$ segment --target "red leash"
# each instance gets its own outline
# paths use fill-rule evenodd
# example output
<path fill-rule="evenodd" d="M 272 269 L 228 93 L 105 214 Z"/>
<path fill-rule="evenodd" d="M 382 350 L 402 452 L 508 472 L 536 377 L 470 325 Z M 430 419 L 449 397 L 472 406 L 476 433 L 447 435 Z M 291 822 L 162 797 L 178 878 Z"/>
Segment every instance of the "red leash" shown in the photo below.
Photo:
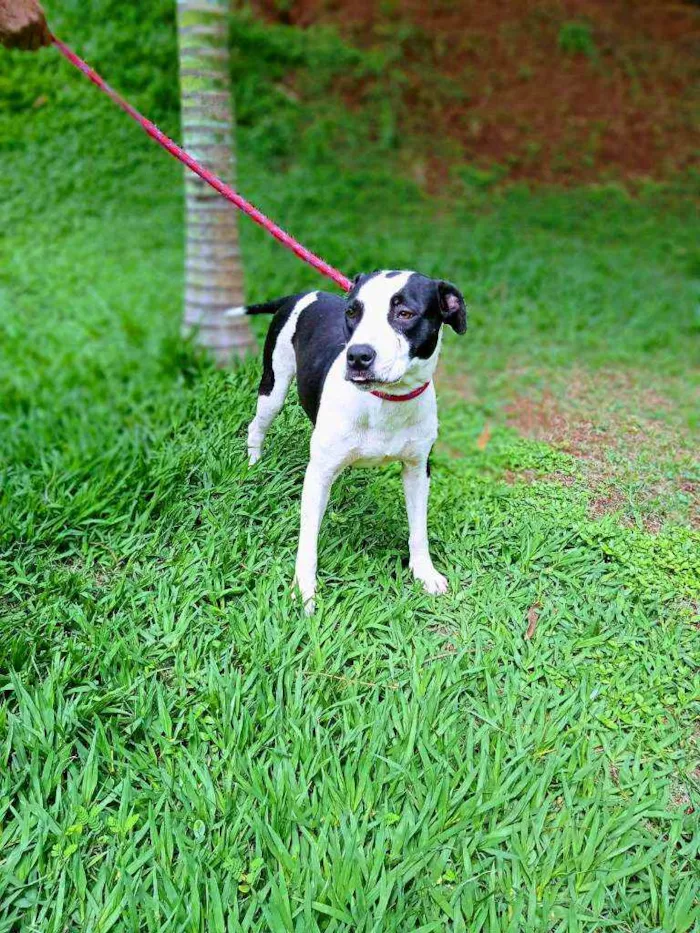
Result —
<path fill-rule="evenodd" d="M 261 212 L 232 188 L 202 166 L 190 155 L 157 128 L 157 126 L 143 116 L 104 81 L 92 68 L 56 37 L 52 35 L 52 42 L 59 52 L 115 103 L 130 116 L 160 145 L 264 229 L 305 262 L 332 280 L 346 293 L 352 289 L 352 282 L 340 272 L 307 249 Z"/>

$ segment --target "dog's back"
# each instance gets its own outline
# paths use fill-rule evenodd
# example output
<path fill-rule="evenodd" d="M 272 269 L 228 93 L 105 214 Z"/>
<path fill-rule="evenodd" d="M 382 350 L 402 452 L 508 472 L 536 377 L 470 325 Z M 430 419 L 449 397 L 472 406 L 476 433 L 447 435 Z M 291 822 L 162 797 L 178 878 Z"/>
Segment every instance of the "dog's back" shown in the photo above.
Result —
<path fill-rule="evenodd" d="M 264 437 L 270 424 L 283 405 L 292 378 L 297 374 L 300 401 L 308 417 L 315 423 L 325 379 L 335 359 L 344 348 L 347 341 L 343 325 L 345 302 L 342 298 L 329 293 L 315 291 L 288 296 L 265 303 L 232 309 L 228 315 L 242 315 L 274 314 L 266 339 L 263 354 L 263 369 L 259 389 L 257 412 L 249 428 L 248 443 L 251 463 L 259 458 Z"/>
<path fill-rule="evenodd" d="M 270 397 L 284 385 L 285 395 L 293 374 L 297 374 L 299 398 L 306 415 L 315 423 L 324 382 L 332 364 L 348 342 L 343 323 L 345 300 L 328 292 L 313 291 L 279 298 L 268 302 L 231 309 L 228 316 L 274 314 L 267 334 L 263 354 L 263 369 L 258 395 Z"/>

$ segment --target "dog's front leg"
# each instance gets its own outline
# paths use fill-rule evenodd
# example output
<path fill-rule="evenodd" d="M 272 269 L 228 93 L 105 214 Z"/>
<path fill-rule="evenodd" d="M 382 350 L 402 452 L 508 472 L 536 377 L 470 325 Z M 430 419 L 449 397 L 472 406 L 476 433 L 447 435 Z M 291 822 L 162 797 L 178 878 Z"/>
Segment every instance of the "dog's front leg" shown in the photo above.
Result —
<path fill-rule="evenodd" d="M 320 527 L 326 508 L 332 483 L 338 474 L 339 468 L 331 466 L 312 455 L 305 474 L 301 504 L 301 522 L 294 583 L 298 587 L 307 614 L 312 614 L 315 608 L 314 599 L 316 587 L 317 553 L 317 544 Z"/>
<path fill-rule="evenodd" d="M 447 592 L 448 584 L 446 578 L 436 571 L 433 565 L 429 550 L 427 528 L 427 512 L 429 489 L 428 455 L 423 459 L 404 463 L 402 473 L 409 527 L 409 539 L 410 567 L 416 579 L 422 582 L 425 590 L 432 594 L 441 594 Z"/>

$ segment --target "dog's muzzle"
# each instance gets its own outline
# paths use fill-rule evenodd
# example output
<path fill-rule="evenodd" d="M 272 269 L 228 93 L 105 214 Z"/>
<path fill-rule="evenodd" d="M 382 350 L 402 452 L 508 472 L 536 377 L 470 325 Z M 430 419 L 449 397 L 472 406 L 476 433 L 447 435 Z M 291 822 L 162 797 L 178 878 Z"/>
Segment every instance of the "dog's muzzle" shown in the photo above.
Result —
<path fill-rule="evenodd" d="M 369 344 L 356 344 L 349 347 L 346 353 L 346 377 L 349 381 L 358 382 L 366 382 L 371 381 L 371 373 L 372 367 L 376 359 L 376 352 Z"/>

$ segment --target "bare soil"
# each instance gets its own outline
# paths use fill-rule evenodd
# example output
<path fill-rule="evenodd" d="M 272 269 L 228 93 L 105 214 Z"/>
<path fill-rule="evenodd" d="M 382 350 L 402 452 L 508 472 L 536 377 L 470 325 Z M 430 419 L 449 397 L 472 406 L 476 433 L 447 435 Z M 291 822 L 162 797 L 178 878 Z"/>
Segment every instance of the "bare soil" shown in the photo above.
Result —
<path fill-rule="evenodd" d="M 526 179 L 566 185 L 610 179 L 664 178 L 697 162 L 699 150 L 700 7 L 690 2 L 647 0 L 494 0 L 487 4 L 473 0 L 400 0 L 299 0 L 293 4 L 270 0 L 258 0 L 258 7 L 266 16 L 305 27 L 315 23 L 334 24 L 348 39 L 364 47 L 382 47 L 389 63 L 382 87 L 391 100 L 400 133 L 430 141 L 424 172 L 429 182 L 444 177 L 459 163 L 483 167 L 482 180 Z M 350 79 L 341 89 L 350 104 L 358 107 L 377 94 L 377 85 Z"/>

